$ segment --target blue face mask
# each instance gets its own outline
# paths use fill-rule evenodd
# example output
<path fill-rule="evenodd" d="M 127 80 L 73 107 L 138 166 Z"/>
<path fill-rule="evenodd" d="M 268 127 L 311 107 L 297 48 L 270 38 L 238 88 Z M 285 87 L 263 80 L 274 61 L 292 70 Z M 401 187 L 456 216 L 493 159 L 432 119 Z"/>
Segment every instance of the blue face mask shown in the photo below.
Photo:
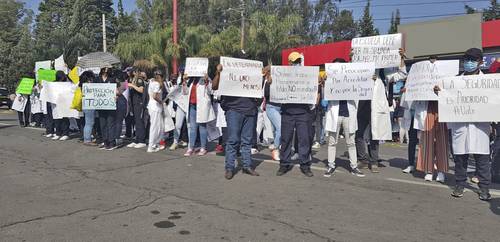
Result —
<path fill-rule="evenodd" d="M 464 64 L 464 71 L 470 73 L 471 73 L 477 70 L 479 63 L 477 61 L 467 60 L 465 60 L 463 66 Z"/>

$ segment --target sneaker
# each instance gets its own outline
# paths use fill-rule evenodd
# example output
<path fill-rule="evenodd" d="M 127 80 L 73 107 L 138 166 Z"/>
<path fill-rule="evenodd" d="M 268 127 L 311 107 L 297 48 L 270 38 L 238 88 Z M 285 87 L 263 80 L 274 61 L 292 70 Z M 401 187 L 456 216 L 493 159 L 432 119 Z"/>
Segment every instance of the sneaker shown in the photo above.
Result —
<path fill-rule="evenodd" d="M 472 183 L 478 184 L 479 182 L 479 180 L 477 176 L 474 176 L 470 179 Z"/>
<path fill-rule="evenodd" d="M 413 166 L 409 166 L 405 169 L 401 171 L 404 173 L 405 173 L 409 174 L 415 171 L 415 167 Z"/>
<path fill-rule="evenodd" d="M 329 167 L 326 171 L 323 176 L 328 178 L 332 176 L 331 175 L 335 172 L 336 168 L 337 167 L 331 168 L 333 167 Z"/>
<path fill-rule="evenodd" d="M 365 175 L 356 167 L 357 168 L 353 168 L 351 171 L 351 174 L 356 176 L 359 177 L 365 177 Z"/>
<path fill-rule="evenodd" d="M 165 147 L 167 146 L 163 145 L 160 144 L 158 148 L 160 149 L 158 150 L 164 150 L 167 148 Z"/>
<path fill-rule="evenodd" d="M 371 166 L 371 172 L 374 173 L 379 173 L 379 170 L 377 162 L 375 164 L 374 162 Z"/>
<path fill-rule="evenodd" d="M 189 149 L 185 152 L 184 156 L 186 157 L 190 157 L 189 156 L 193 155 L 194 152 L 193 149 Z"/>
<path fill-rule="evenodd" d="M 65 136 L 67 135 L 63 136 L 58 140 L 64 141 L 69 139 L 69 136 Z"/>
<path fill-rule="evenodd" d="M 200 149 L 199 153 L 196 155 L 200 156 L 203 156 L 207 154 L 208 153 L 206 149 L 202 148 L 203 149 Z"/>
<path fill-rule="evenodd" d="M 138 149 L 147 147 L 148 146 L 144 143 L 138 143 L 133 147 L 137 149 Z"/>
<path fill-rule="evenodd" d="M 52 138 L 52 140 L 57 140 L 61 138 L 60 136 L 54 135 Z"/>
<path fill-rule="evenodd" d="M 280 157 L 279 150 L 276 149 L 272 151 L 272 159 L 275 161 L 280 161 Z"/>
<path fill-rule="evenodd" d="M 272 144 L 268 146 L 268 149 L 273 150 L 277 149 L 275 148 L 277 147 L 273 144 Z"/>
<path fill-rule="evenodd" d="M 252 148 L 251 150 L 251 154 L 254 155 L 259 153 L 259 150 L 255 148 Z"/>
<path fill-rule="evenodd" d="M 218 144 L 216 147 L 215 151 L 217 152 L 215 153 L 220 153 L 224 152 L 224 147 L 222 145 Z"/>
<path fill-rule="evenodd" d="M 460 186 L 455 186 L 455 187 L 452 193 L 451 192 L 451 196 L 458 198 L 464 197 L 463 196 L 464 192 L 464 188 Z"/>
<path fill-rule="evenodd" d="M 182 140 L 179 144 L 180 147 L 187 147 L 188 145 L 189 144 L 183 141 Z"/>
<path fill-rule="evenodd" d="M 116 149 L 119 147 L 116 145 L 111 145 L 105 148 L 106 151 L 111 151 Z"/>
<path fill-rule="evenodd" d="M 49 134 L 45 135 L 45 137 L 50 138 L 54 136 L 54 134 Z"/>
<path fill-rule="evenodd" d="M 285 174 L 290 171 L 293 167 L 293 165 L 291 165 L 285 166 L 287 165 L 281 166 L 280 164 L 280 167 L 276 174 L 277 176 L 281 176 Z"/>
<path fill-rule="evenodd" d="M 479 194 L 479 199 L 483 201 L 489 201 L 491 200 L 491 196 L 488 190 L 489 189 L 480 189 Z"/>
<path fill-rule="evenodd" d="M 134 148 L 137 144 L 134 142 L 131 143 L 126 146 L 126 147 L 130 148 Z"/>
<path fill-rule="evenodd" d="M 433 174 L 426 174 L 424 178 L 425 182 L 426 181 L 432 182 L 433 180 Z"/>
<path fill-rule="evenodd" d="M 104 150 L 106 147 L 104 143 L 100 143 L 98 147 L 99 149 Z"/>
<path fill-rule="evenodd" d="M 321 147 L 320 143 L 319 142 L 315 142 L 312 146 L 312 149 L 320 149 Z"/>
<path fill-rule="evenodd" d="M 445 174 L 442 172 L 438 172 L 436 179 L 436 181 L 441 183 L 445 183 Z"/>
<path fill-rule="evenodd" d="M 177 143 L 173 143 L 169 148 L 169 150 L 171 150 L 172 151 L 177 149 L 178 145 Z"/>
<path fill-rule="evenodd" d="M 298 153 L 294 153 L 291 158 L 292 161 L 294 161 L 298 160 L 299 156 L 299 154 Z"/>
<path fill-rule="evenodd" d="M 361 161 L 358 165 L 358 168 L 361 169 L 369 169 L 368 163 L 362 162 Z"/>
<path fill-rule="evenodd" d="M 311 171 L 310 167 L 301 168 L 303 167 L 300 168 L 300 169 L 303 174 L 307 177 L 312 177 L 313 175 L 312 171 Z"/>
<path fill-rule="evenodd" d="M 158 152 L 161 150 L 157 147 L 148 147 L 147 152 L 148 153 L 153 153 Z"/>

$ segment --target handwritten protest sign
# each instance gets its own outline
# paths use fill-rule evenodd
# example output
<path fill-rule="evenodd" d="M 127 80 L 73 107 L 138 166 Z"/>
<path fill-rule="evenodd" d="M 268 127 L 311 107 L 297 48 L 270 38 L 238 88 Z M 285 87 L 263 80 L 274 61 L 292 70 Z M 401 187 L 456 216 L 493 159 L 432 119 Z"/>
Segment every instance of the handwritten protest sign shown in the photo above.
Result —
<path fill-rule="evenodd" d="M 37 80 L 40 81 L 46 81 L 51 82 L 56 80 L 56 71 L 54 70 L 49 70 L 39 69 L 37 73 Z"/>
<path fill-rule="evenodd" d="M 177 85 L 172 89 L 171 89 L 167 96 L 167 98 L 175 102 L 182 110 L 182 111 L 187 112 L 188 110 L 189 105 L 187 93 L 185 95 L 182 90 L 182 86 Z"/>
<path fill-rule="evenodd" d="M 35 82 L 35 80 L 30 78 L 22 78 L 16 90 L 16 93 L 21 94 L 25 94 L 30 95 L 32 92 L 33 87 Z"/>
<path fill-rule="evenodd" d="M 372 78 L 375 71 L 374 63 L 327 63 L 325 67 L 327 75 L 327 80 L 325 81 L 324 96 L 325 100 L 372 100 L 374 82 Z"/>
<path fill-rule="evenodd" d="M 318 92 L 318 85 L 319 67 L 315 66 L 272 66 L 271 69 L 272 83 L 270 91 L 270 102 L 283 103 L 308 104 L 316 104 Z"/>
<path fill-rule="evenodd" d="M 110 83 L 84 83 L 82 87 L 82 110 L 116 110 L 116 84 Z"/>
<path fill-rule="evenodd" d="M 368 37 L 354 38 L 351 43 L 352 53 L 353 51 L 352 62 L 355 63 L 361 62 L 364 63 L 375 63 L 375 68 L 379 68 L 396 67 L 400 65 L 401 61 L 399 50 L 402 46 L 402 34 L 393 34 L 389 35 L 381 35 Z"/>
<path fill-rule="evenodd" d="M 27 104 L 28 99 L 27 98 L 22 96 L 23 95 L 16 95 L 16 97 L 13 102 L 11 108 L 13 110 L 20 112 L 24 112 L 25 108 Z"/>
<path fill-rule="evenodd" d="M 48 61 L 41 61 L 35 62 L 35 72 L 36 72 L 40 69 L 51 69 L 51 63 L 52 61 L 50 60 L 46 60 Z"/>
<path fill-rule="evenodd" d="M 260 98 L 263 96 L 262 85 L 262 74 L 263 62 L 258 61 L 225 57 L 221 57 L 219 62 L 223 65 L 223 70 L 220 75 L 219 92 L 220 95 L 228 96 L 247 97 Z"/>
<path fill-rule="evenodd" d="M 190 77 L 202 77 L 206 75 L 207 73 L 209 65 L 209 61 L 208 58 L 186 58 L 186 60 L 185 73 Z"/>
<path fill-rule="evenodd" d="M 434 101 L 438 100 L 438 96 L 434 93 L 433 89 L 440 78 L 455 76 L 459 73 L 459 60 L 446 60 L 444 61 L 436 61 L 434 64 L 429 61 L 424 61 L 413 64 L 407 78 L 405 87 L 406 89 L 406 100 L 411 101 Z"/>
<path fill-rule="evenodd" d="M 52 104 L 52 114 L 54 119 L 69 118 L 79 118 L 79 113 L 77 110 L 71 109 L 71 106 L 77 85 L 70 82 L 50 82 L 44 81 L 42 84 L 42 89 L 40 93 L 40 100 L 43 102 L 48 102 Z"/>
<path fill-rule="evenodd" d="M 487 75 L 476 75 L 449 77 L 439 80 L 439 85 L 442 89 L 439 93 L 439 122 L 495 122 L 500 121 L 500 112 L 498 112 L 500 105 L 500 79 L 500 74 L 489 74 Z"/>

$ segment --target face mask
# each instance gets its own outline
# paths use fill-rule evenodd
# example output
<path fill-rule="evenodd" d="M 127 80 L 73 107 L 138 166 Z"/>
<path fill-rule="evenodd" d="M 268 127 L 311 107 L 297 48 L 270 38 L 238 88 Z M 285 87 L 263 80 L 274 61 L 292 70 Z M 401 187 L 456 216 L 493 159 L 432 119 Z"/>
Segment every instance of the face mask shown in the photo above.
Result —
<path fill-rule="evenodd" d="M 464 71 L 469 73 L 473 72 L 477 70 L 478 66 L 479 63 L 477 61 L 467 60 L 468 61 L 464 61 Z"/>

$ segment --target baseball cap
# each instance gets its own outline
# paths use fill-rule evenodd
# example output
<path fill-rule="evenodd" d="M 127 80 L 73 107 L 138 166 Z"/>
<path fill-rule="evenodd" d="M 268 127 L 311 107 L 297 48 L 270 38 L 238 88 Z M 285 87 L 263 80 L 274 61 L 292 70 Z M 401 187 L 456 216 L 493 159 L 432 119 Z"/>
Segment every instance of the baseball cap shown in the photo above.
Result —
<path fill-rule="evenodd" d="M 467 57 L 471 58 L 475 60 L 481 59 L 483 58 L 483 54 L 481 50 L 477 48 L 471 48 L 467 50 L 464 55 L 464 58 L 468 58 Z"/>
<path fill-rule="evenodd" d="M 297 60 L 302 58 L 302 55 L 297 52 L 293 52 L 289 54 L 288 58 L 289 62 L 296 62 Z"/>

